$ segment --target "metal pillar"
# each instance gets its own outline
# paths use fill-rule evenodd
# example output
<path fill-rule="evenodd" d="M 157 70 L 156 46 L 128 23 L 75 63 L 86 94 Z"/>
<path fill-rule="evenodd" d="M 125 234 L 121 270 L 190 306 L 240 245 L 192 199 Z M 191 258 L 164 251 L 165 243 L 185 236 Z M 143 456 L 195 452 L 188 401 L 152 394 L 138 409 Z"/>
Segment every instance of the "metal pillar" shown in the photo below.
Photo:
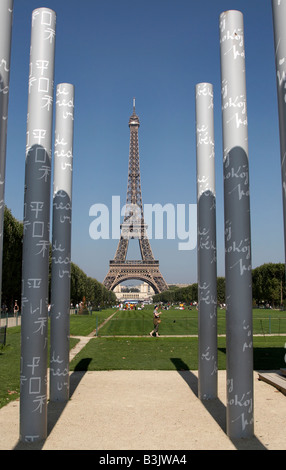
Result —
<path fill-rule="evenodd" d="M 230 438 L 247 438 L 252 436 L 254 431 L 253 404 L 253 354 L 252 331 L 252 276 L 251 253 L 250 216 L 249 185 L 248 145 L 248 132 L 246 94 L 245 70 L 244 30 L 242 13 L 238 11 L 228 11 L 220 15 L 221 82 L 222 90 L 223 158 L 224 175 L 225 251 L 226 301 L 227 308 L 226 312 L 227 382 L 227 433 Z"/>
<path fill-rule="evenodd" d="M 51 169 L 51 159 L 53 108 L 53 92 L 56 14 L 52 10 L 45 8 L 33 10 L 32 17 L 30 59 L 26 155 L 24 211 L 23 262 L 22 273 L 22 304 L 21 349 L 20 426 L 20 440 L 30 442 L 45 439 L 47 435 L 47 359 L 48 343 L 47 332 L 48 320 L 49 240 Z"/>
<path fill-rule="evenodd" d="M 197 249 L 198 257 L 198 269 L 199 321 L 199 346 L 198 391 L 200 400 L 217 398 L 217 280 L 216 257 L 216 206 L 215 183 L 215 162 L 214 139 L 213 94 L 213 86 L 208 83 L 201 83 L 196 85 L 196 134 L 197 156 L 197 209 L 198 231 Z"/>
<path fill-rule="evenodd" d="M 2 275 L 3 253 L 3 238 L 4 216 L 4 208 L 5 182 L 6 160 L 7 127 L 9 89 L 10 69 L 11 45 L 13 10 L 13 4 L 14 0 L 2 0 L 0 4 L 0 309 L 2 305 Z"/>
<path fill-rule="evenodd" d="M 284 226 L 284 246 L 285 268 L 286 271 L 286 157 L 285 159 L 286 153 L 286 0 L 272 0 L 273 25 L 274 33 L 275 56 L 277 88 L 278 106 L 279 122 L 280 144 L 281 167 L 282 185 L 283 214 Z"/>
<path fill-rule="evenodd" d="M 72 205 L 72 179 L 73 145 L 74 99 L 74 85 L 64 83 L 57 86 L 56 99 L 56 112 L 54 158 L 53 218 L 51 289 L 51 319 L 50 326 L 51 330 L 50 367 L 50 401 L 67 401 L 69 397 L 69 342 L 70 308 L 70 274 L 71 252 L 71 227 Z"/>

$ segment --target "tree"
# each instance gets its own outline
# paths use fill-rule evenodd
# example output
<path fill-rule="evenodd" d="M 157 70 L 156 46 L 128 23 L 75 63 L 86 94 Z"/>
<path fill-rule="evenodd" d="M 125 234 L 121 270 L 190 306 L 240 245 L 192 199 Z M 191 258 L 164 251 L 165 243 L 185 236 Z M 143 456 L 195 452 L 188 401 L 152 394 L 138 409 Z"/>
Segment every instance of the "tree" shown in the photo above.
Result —
<path fill-rule="evenodd" d="M 2 298 L 2 303 L 5 303 L 11 310 L 16 299 L 20 305 L 21 300 L 22 272 L 22 252 L 23 230 L 23 223 L 16 220 L 9 209 L 5 205 L 4 216 L 3 255 Z M 71 261 L 70 300 L 74 305 L 79 302 L 85 297 L 92 305 L 96 306 L 100 304 L 103 306 L 114 304 L 116 303 L 116 295 L 112 292 L 107 290 L 100 282 L 93 278 L 87 276 L 82 269 Z M 50 245 L 49 260 L 49 296 L 50 294 L 51 266 L 51 247 Z"/>
<path fill-rule="evenodd" d="M 272 278 L 267 280 L 266 287 L 266 291 L 268 300 L 271 305 L 280 305 L 281 301 L 281 282 L 276 278 Z"/>
<path fill-rule="evenodd" d="M 2 285 L 2 304 L 5 303 L 9 309 L 13 309 L 14 301 L 18 300 L 18 305 L 20 305 L 21 297 L 22 263 L 22 250 L 23 228 L 23 224 L 16 220 L 12 215 L 11 211 L 5 206 L 4 211 L 4 221 L 3 244 Z"/>
<path fill-rule="evenodd" d="M 112 291 L 108 291 L 105 286 L 95 279 L 87 276 L 75 263 L 71 263 L 71 302 L 75 305 L 83 300 L 84 296 L 87 303 L 91 303 L 95 307 L 101 306 L 102 307 L 116 303 L 116 295 Z"/>
<path fill-rule="evenodd" d="M 257 304 L 264 303 L 268 303 L 274 305 L 281 305 L 281 300 L 285 298 L 285 265 L 282 263 L 266 263 L 254 269 L 252 273 L 253 297 Z"/>
<path fill-rule="evenodd" d="M 223 277 L 218 277 L 217 280 L 217 300 L 218 304 L 225 304 L 225 278 Z"/>

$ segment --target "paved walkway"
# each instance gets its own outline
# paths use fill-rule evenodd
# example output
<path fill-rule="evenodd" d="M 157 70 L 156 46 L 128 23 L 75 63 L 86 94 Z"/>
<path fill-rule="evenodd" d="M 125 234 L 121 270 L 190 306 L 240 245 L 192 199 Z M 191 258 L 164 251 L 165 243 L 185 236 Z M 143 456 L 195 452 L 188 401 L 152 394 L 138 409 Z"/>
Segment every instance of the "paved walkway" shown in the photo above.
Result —
<path fill-rule="evenodd" d="M 0 321 L 0 326 L 6 326 L 11 327 L 21 325 L 21 317 L 16 318 L 14 317 L 10 317 L 6 318 L 1 318 Z"/>
<path fill-rule="evenodd" d="M 48 410 L 48 436 L 45 442 L 34 444 L 19 443 L 19 401 L 12 402 L 0 410 L 0 449 L 86 450 L 237 450 L 273 449 L 286 450 L 285 424 L 286 420 L 286 397 L 271 386 L 257 379 L 258 375 L 254 372 L 254 397 L 255 436 L 249 439 L 233 442 L 227 437 L 225 427 L 226 404 L 225 387 L 225 371 L 218 371 L 218 399 L 203 404 L 197 397 L 197 371 L 105 371 L 87 372 L 73 372 L 70 377 L 71 397 L 67 404 L 49 403 Z"/>
<path fill-rule="evenodd" d="M 51 450 L 99 450 L 103 452 L 110 450 L 194 450 L 286 450 L 285 424 L 286 420 L 286 396 L 267 383 L 258 380 L 258 373 L 254 371 L 254 426 L 255 434 L 251 439 L 231 441 L 226 434 L 226 371 L 218 371 L 218 399 L 202 403 L 198 398 L 198 384 L 197 371 L 111 371 L 81 372 L 70 373 L 71 398 L 66 404 L 48 403 L 48 436 L 44 442 L 31 444 L 19 442 L 19 399 L 0 409 L 0 450 L 34 449 Z M 91 337 L 79 337 L 80 341 L 71 351 L 71 360 L 91 338 Z"/>

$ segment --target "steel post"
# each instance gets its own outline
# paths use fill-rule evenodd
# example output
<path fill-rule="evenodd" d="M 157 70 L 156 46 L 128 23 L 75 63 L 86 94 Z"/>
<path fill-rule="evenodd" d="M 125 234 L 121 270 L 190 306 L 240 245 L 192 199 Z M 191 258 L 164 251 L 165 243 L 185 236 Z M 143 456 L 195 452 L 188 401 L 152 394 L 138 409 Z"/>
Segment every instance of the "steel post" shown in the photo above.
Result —
<path fill-rule="evenodd" d="M 2 306 L 2 288 L 2 275 L 3 253 L 3 237 L 5 198 L 5 182 L 6 160 L 7 129 L 8 109 L 9 88 L 10 72 L 11 42 L 12 32 L 13 6 L 14 0 L 2 0 L 0 4 L 0 306 Z"/>
<path fill-rule="evenodd" d="M 57 86 L 56 97 L 56 109 L 54 159 L 53 217 L 52 236 L 51 296 L 51 306 L 50 337 L 51 341 L 50 354 L 50 401 L 67 401 L 69 397 L 69 337 L 70 315 L 70 280 L 71 258 L 71 229 L 72 207 L 72 180 L 73 146 L 74 100 L 74 85 L 63 83 Z"/>
<path fill-rule="evenodd" d="M 20 406 L 20 440 L 28 442 L 45 439 L 47 435 L 47 363 L 48 341 L 47 333 L 48 321 L 48 304 L 50 225 L 51 166 L 52 142 L 54 65 L 56 14 L 52 10 L 45 8 L 40 8 L 33 11 L 32 16 L 30 62 L 27 127 L 24 207 L 24 223 L 22 281 L 21 359 Z"/>
<path fill-rule="evenodd" d="M 226 315 L 227 396 L 227 433 L 230 438 L 248 438 L 252 436 L 254 431 L 253 404 L 253 354 L 252 311 L 252 281 L 250 215 L 247 106 L 246 95 L 245 64 L 244 29 L 242 12 L 237 11 L 227 11 L 220 15 L 221 84 L 222 100 L 223 150 L 224 184 L 225 240 Z"/>
<path fill-rule="evenodd" d="M 282 183 L 283 218 L 284 222 L 284 248 L 285 270 L 286 268 L 286 157 L 285 159 L 286 153 L 286 0 L 272 0 L 273 25 L 274 35 L 275 56 L 276 74 L 278 105 L 279 126 L 280 142 L 281 171 Z"/>
<path fill-rule="evenodd" d="M 197 159 L 197 216 L 198 226 L 197 243 L 198 265 L 198 297 L 199 353 L 198 382 L 198 393 L 201 400 L 217 398 L 217 279 L 216 256 L 216 206 L 215 183 L 215 159 L 214 136 L 213 95 L 213 85 L 208 83 L 201 83 L 196 85 L 196 137 Z"/>

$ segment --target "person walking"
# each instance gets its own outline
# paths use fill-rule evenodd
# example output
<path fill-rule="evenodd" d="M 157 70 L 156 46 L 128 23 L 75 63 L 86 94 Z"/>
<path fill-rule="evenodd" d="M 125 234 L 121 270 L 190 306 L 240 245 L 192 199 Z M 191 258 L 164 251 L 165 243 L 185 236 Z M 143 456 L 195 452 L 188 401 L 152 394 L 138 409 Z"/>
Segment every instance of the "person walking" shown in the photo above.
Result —
<path fill-rule="evenodd" d="M 161 322 L 160 315 L 163 312 L 159 312 L 158 310 L 158 306 L 156 305 L 153 312 L 153 319 L 154 329 L 149 333 L 151 337 L 152 336 L 153 336 L 155 332 L 155 336 L 158 337 L 159 335 L 158 330 L 160 322 Z"/>
<path fill-rule="evenodd" d="M 14 316 L 16 319 L 17 315 L 18 317 L 19 307 L 17 303 L 17 300 L 15 300 L 14 311 Z"/>

